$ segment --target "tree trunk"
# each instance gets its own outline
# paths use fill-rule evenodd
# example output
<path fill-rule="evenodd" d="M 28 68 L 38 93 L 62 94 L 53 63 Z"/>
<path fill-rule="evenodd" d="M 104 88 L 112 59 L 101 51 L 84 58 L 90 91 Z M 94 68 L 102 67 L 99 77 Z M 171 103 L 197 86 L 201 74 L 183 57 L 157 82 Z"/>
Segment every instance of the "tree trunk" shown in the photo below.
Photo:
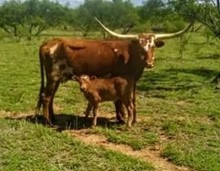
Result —
<path fill-rule="evenodd" d="M 213 82 L 217 84 L 216 88 L 220 89 L 220 73 L 218 73 L 218 75 L 214 78 Z M 216 0 L 217 2 L 217 9 L 220 14 L 220 0 Z"/>
<path fill-rule="evenodd" d="M 217 6 L 219 12 L 220 10 L 220 0 L 217 0 Z"/>
<path fill-rule="evenodd" d="M 16 38 L 18 35 L 17 31 L 17 27 L 15 26 L 13 26 L 13 31 L 14 29 L 13 33 Z"/>
<path fill-rule="evenodd" d="M 212 83 L 216 84 L 216 89 L 220 89 L 220 72 L 212 81 Z"/>

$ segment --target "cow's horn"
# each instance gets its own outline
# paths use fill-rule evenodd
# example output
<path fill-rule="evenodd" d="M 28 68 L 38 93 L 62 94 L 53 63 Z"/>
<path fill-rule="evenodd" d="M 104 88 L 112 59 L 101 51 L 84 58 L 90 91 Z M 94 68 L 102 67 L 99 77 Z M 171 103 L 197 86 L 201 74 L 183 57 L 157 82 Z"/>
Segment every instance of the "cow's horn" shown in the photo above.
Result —
<path fill-rule="evenodd" d="M 118 38 L 127 39 L 138 39 L 138 35 L 125 35 L 116 33 L 107 28 L 104 24 L 100 23 L 102 22 L 97 19 L 99 18 L 94 17 L 96 21 L 100 24 L 103 29 L 111 35 Z"/>
<path fill-rule="evenodd" d="M 175 33 L 161 34 L 155 34 L 155 39 L 166 39 L 173 38 L 179 36 L 188 31 L 193 24 L 192 22 L 191 24 L 184 29 Z"/>

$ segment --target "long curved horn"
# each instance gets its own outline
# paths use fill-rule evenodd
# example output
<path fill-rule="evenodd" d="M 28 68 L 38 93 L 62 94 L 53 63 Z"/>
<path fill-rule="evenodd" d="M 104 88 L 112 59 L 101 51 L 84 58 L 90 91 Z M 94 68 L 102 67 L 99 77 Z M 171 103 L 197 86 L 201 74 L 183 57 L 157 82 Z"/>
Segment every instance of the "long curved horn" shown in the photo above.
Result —
<path fill-rule="evenodd" d="M 118 38 L 127 39 L 138 39 L 138 35 L 125 35 L 116 33 L 107 28 L 104 24 L 100 23 L 102 22 L 100 21 L 95 17 L 94 17 L 96 21 L 100 24 L 103 29 L 111 35 Z"/>
<path fill-rule="evenodd" d="M 173 38 L 179 36 L 188 31 L 193 24 L 192 22 L 191 24 L 182 30 L 175 33 L 161 34 L 155 34 L 155 39 L 166 39 Z"/>

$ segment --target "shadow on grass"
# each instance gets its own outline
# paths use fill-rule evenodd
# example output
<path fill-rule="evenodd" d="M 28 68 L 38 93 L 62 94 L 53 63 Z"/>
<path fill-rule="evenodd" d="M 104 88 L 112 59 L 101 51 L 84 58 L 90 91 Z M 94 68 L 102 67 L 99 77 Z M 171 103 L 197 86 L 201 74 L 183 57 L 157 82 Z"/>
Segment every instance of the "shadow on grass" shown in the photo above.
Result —
<path fill-rule="evenodd" d="M 93 117 L 89 117 L 88 119 L 85 119 L 84 116 L 75 115 L 69 114 L 55 114 L 55 119 L 54 124 L 52 128 L 60 132 L 66 130 L 79 130 L 84 129 L 91 128 L 92 124 L 92 121 Z M 24 116 L 16 117 L 8 117 L 5 119 L 20 120 L 25 120 L 34 124 L 39 124 L 50 127 L 50 126 L 46 124 L 45 119 L 42 115 L 22 115 Z M 103 117 L 98 117 L 97 120 L 97 126 L 100 126 L 106 128 L 111 128 L 114 126 L 120 124 L 114 119 L 110 119 Z"/>
<path fill-rule="evenodd" d="M 183 73 L 196 75 L 207 78 L 207 79 L 211 78 L 212 74 L 213 76 L 217 75 L 218 71 L 210 69 L 204 68 L 187 69 L 179 69 L 175 68 L 177 69 L 169 69 L 164 72 L 167 72 L 171 74 L 176 73 Z"/>
<path fill-rule="evenodd" d="M 148 93 L 149 96 L 162 99 L 166 98 L 170 92 L 173 96 L 176 92 L 178 94 L 177 95 L 181 93 L 197 93 L 202 87 L 207 86 L 213 87 L 213 91 L 215 91 L 216 84 L 212 83 L 213 78 L 217 75 L 219 71 L 201 67 L 202 68 L 173 68 L 165 69 L 159 72 L 151 71 L 145 73 L 138 82 L 137 87 L 138 90 L 141 91 Z M 194 79 L 197 78 L 199 79 Z"/>
<path fill-rule="evenodd" d="M 197 55 L 197 57 L 195 58 L 200 59 L 214 59 L 212 60 L 220 59 L 220 54 L 209 54 L 205 56 L 204 54 L 203 56 Z"/>
<path fill-rule="evenodd" d="M 179 90 L 188 91 L 193 89 L 197 89 L 204 85 L 213 80 L 213 77 L 217 75 L 218 71 L 205 68 L 186 69 L 182 68 L 170 68 L 172 69 L 167 69 L 160 72 L 149 72 L 143 75 L 141 79 L 138 83 L 138 89 L 142 91 L 158 90 L 171 91 L 181 91 Z M 199 81 L 194 80 L 194 79 L 195 78 L 190 75 L 196 75 L 205 78 L 205 79 L 203 79 L 203 82 Z M 185 74 L 180 76 L 179 73 L 181 73 Z M 206 78 L 207 82 L 206 81 L 204 82 Z"/>

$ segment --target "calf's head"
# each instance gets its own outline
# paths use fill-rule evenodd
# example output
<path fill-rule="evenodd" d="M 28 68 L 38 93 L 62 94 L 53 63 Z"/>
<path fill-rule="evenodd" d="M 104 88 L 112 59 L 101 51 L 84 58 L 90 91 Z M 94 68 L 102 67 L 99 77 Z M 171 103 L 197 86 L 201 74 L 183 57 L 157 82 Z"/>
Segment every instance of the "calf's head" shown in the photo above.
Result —
<path fill-rule="evenodd" d="M 92 81 L 96 79 L 96 76 L 80 75 L 82 76 L 73 76 L 72 78 L 73 80 L 78 82 L 80 86 L 80 90 L 83 92 L 85 92 L 89 89 L 87 88 L 92 85 Z"/>

